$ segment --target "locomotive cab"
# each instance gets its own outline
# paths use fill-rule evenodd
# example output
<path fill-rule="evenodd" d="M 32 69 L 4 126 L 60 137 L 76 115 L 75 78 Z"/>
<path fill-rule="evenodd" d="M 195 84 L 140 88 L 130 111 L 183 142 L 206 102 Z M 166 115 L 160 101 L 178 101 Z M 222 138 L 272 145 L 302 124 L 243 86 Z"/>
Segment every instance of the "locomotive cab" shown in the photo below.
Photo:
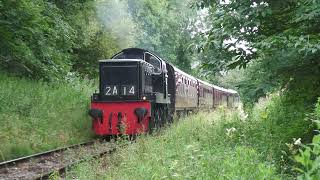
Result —
<path fill-rule="evenodd" d="M 168 93 L 168 73 L 166 65 L 166 62 L 161 59 L 161 58 L 150 52 L 142 49 L 134 48 L 130 48 L 124 50 L 112 57 L 112 59 L 116 59 L 120 61 L 125 61 L 129 59 L 139 59 L 143 65 L 144 62 L 150 69 L 151 67 L 151 73 L 150 70 L 147 76 L 152 76 L 150 77 L 152 78 L 148 77 L 145 78 L 142 71 L 142 92 L 144 92 L 144 88 L 147 88 L 146 93 L 147 91 L 147 94 L 142 94 L 147 96 L 151 95 L 149 93 L 151 93 L 154 97 L 149 100 L 151 100 L 156 102 L 157 103 L 170 103 L 170 96 Z M 147 84 L 148 87 L 143 86 Z M 144 80 L 146 84 L 143 83 Z"/>
<path fill-rule="evenodd" d="M 93 101 L 100 101 L 104 102 L 117 101 L 133 101 L 146 100 L 148 95 L 149 100 L 153 91 L 152 84 L 151 80 L 152 80 L 153 69 L 151 65 L 141 60 L 137 59 L 120 59 L 122 60 L 114 59 L 109 60 L 104 60 L 100 61 L 100 72 L 99 93 L 93 95 Z"/>

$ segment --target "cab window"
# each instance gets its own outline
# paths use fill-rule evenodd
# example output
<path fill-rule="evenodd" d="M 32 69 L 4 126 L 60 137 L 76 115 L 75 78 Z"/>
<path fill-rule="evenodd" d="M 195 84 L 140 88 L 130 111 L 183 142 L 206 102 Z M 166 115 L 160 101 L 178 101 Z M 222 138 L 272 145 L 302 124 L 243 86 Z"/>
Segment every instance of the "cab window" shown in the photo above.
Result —
<path fill-rule="evenodd" d="M 157 73 L 161 73 L 161 61 L 159 59 L 152 55 L 148 53 L 145 53 L 145 61 L 149 63 L 154 66 L 156 74 Z"/>

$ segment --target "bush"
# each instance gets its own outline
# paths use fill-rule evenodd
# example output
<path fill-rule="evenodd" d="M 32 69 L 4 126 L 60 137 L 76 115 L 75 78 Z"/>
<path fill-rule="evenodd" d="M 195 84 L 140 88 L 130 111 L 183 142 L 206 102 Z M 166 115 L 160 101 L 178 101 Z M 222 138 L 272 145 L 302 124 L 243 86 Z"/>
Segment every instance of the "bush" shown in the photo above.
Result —
<path fill-rule="evenodd" d="M 293 98 L 290 96 L 276 94 L 272 94 L 268 98 L 260 100 L 254 107 L 247 120 L 243 123 L 234 123 L 233 125 L 240 129 L 237 134 L 237 136 L 242 142 L 238 142 L 247 144 L 253 147 L 262 154 L 262 155 L 267 161 L 271 161 L 277 164 L 279 170 L 283 173 L 292 173 L 292 161 L 290 158 L 292 152 L 290 148 L 288 148 L 288 144 L 292 144 L 294 139 L 302 138 L 303 141 L 309 141 L 312 136 L 312 130 L 313 126 L 310 122 L 306 120 L 306 114 L 307 108 L 304 106 L 303 99 Z"/>
<path fill-rule="evenodd" d="M 85 141 L 91 138 L 91 121 L 87 114 L 90 98 L 92 91 L 92 83 L 86 80 L 80 80 L 76 78 L 69 78 L 69 83 L 59 83 L 51 84 L 44 82 L 38 82 L 14 77 L 10 77 L 6 75 L 0 74 L 0 139 L 1 145 L 0 149 L 1 155 L 0 160 L 9 159 L 66 145 Z"/>
<path fill-rule="evenodd" d="M 312 142 L 311 144 L 305 145 L 301 145 L 301 149 L 299 150 L 299 154 L 295 156 L 295 159 L 299 166 L 299 167 L 294 168 L 299 172 L 300 172 L 300 177 L 299 175 L 298 179 L 318 179 L 320 176 L 320 135 L 318 134 L 313 137 Z M 313 120 L 317 125 L 318 129 L 320 129 L 320 97 L 319 99 L 315 109 L 314 113 L 312 114 Z"/>

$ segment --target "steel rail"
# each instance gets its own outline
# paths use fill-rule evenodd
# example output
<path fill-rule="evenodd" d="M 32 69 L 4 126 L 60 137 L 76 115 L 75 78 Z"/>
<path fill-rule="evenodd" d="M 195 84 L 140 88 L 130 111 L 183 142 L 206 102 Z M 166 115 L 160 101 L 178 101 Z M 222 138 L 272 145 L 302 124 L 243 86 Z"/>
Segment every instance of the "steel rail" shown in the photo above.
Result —
<path fill-rule="evenodd" d="M 69 146 L 64 147 L 42 152 L 30 155 L 18 158 L 6 161 L 4 161 L 0 162 L 0 168 L 1 168 L 8 165 L 17 163 L 29 160 L 30 159 L 46 155 L 57 152 L 62 151 L 64 151 L 68 149 L 72 149 L 77 147 L 89 145 L 93 144 L 96 141 L 90 141 L 86 142 Z"/>
<path fill-rule="evenodd" d="M 89 157 L 95 159 L 114 152 L 118 147 L 122 147 L 109 142 L 98 144 L 94 143 L 98 141 L 90 141 L 88 142 L 82 143 L 65 147 L 52 150 L 31 155 L 7 161 L 1 162 L 0 165 L 0 179 L 38 179 L 48 179 L 53 172 L 59 172 L 59 176 L 65 172 L 67 168 L 71 167 L 84 161 Z M 73 152 L 71 156 L 67 154 L 69 149 Z M 81 153 L 84 149 L 86 154 L 85 156 L 81 156 Z M 73 154 L 77 156 L 72 159 Z M 80 155 L 76 153 L 80 153 Z"/>
<path fill-rule="evenodd" d="M 61 175 L 61 174 L 65 173 L 65 172 L 67 168 L 70 168 L 80 163 L 85 161 L 85 159 L 80 159 L 80 160 L 67 164 L 62 167 L 55 169 L 54 169 L 49 172 L 43 174 L 40 176 L 34 178 L 38 180 L 49 179 L 50 175 L 54 172 L 59 172 L 60 177 Z M 107 154 L 109 154 L 113 153 L 116 149 L 117 148 L 113 148 L 107 151 L 101 152 L 91 156 L 91 158 L 95 158 L 93 159 L 99 158 Z"/>

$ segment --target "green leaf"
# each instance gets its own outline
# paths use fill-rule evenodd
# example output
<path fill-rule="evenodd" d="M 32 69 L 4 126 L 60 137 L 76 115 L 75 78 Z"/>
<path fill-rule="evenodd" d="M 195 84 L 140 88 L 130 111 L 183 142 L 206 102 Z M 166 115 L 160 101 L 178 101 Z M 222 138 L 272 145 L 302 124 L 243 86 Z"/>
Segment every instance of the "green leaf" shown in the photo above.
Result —
<path fill-rule="evenodd" d="M 320 135 L 315 135 L 312 140 L 313 143 L 315 144 L 319 144 L 320 146 Z"/>

